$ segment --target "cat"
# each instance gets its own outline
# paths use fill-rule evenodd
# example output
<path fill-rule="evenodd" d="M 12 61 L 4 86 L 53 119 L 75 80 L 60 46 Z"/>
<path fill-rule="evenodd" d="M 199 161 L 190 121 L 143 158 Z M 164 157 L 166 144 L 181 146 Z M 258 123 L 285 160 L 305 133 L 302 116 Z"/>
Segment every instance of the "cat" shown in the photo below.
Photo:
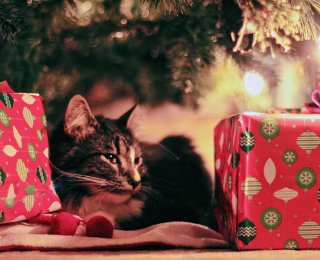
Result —
<path fill-rule="evenodd" d="M 200 156 L 196 152 L 189 139 L 184 136 L 170 136 L 165 138 L 158 144 L 148 143 L 138 140 L 129 126 L 135 106 L 129 110 L 117 119 L 109 119 L 100 115 L 94 116 L 90 109 L 88 104 L 82 96 L 76 95 L 71 98 L 66 111 L 64 120 L 53 131 L 50 136 L 50 157 L 53 171 L 52 178 L 65 211 L 78 215 L 86 219 L 94 215 L 101 214 L 108 218 L 116 228 L 127 229 L 137 229 L 168 221 L 183 221 L 192 222 L 214 227 L 212 182 Z"/>

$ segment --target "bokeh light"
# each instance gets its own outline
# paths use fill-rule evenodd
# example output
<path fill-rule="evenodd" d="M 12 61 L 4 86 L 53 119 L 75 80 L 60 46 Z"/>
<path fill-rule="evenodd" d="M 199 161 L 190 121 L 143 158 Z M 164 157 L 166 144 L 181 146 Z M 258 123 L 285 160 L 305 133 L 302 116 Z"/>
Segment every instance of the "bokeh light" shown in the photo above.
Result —
<path fill-rule="evenodd" d="M 248 72 L 246 72 L 244 76 L 244 86 L 247 92 L 251 95 L 255 96 L 259 95 L 262 91 L 265 85 L 265 82 L 262 76 L 256 72 L 252 71 Z"/>

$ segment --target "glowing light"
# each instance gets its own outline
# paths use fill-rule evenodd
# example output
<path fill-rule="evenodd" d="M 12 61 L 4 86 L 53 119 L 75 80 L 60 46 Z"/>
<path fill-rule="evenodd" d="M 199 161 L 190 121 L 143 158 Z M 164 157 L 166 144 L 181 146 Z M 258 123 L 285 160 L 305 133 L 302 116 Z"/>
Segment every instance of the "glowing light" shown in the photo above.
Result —
<path fill-rule="evenodd" d="M 257 73 L 253 71 L 249 71 L 251 72 L 246 72 L 244 76 L 244 86 L 246 90 L 247 90 L 249 94 L 255 96 L 259 95 L 262 91 L 265 85 L 265 83 L 263 77 Z"/>
<path fill-rule="evenodd" d="M 317 40 L 318 51 L 320 54 L 320 35 Z"/>

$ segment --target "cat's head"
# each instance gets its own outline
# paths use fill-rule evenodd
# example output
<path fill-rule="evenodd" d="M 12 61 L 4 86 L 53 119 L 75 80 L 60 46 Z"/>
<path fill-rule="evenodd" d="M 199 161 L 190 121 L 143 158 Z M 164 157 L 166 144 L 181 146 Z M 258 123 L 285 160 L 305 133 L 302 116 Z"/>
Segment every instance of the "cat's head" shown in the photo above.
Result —
<path fill-rule="evenodd" d="M 141 176 L 144 170 L 143 162 L 139 146 L 128 126 L 133 111 L 135 107 L 132 108 L 117 119 L 109 119 L 102 116 L 94 116 L 90 109 L 88 104 L 82 96 L 76 95 L 70 101 L 65 114 L 63 127 L 60 127 L 60 133 L 52 136 L 50 140 L 51 154 L 51 159 L 55 165 L 63 171 L 54 174 L 54 179 L 58 179 L 62 177 L 67 183 L 87 190 L 88 195 L 92 195 L 103 192 L 110 193 L 110 197 L 117 203 L 122 195 L 129 197 L 134 193 L 138 192 L 141 185 Z M 74 174 L 73 176 L 66 176 L 66 172 Z"/>

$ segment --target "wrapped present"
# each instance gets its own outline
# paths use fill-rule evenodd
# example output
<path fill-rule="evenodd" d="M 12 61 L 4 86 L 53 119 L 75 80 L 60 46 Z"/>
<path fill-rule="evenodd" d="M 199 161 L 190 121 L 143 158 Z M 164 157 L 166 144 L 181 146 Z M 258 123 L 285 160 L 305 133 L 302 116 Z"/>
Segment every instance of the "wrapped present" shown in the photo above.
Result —
<path fill-rule="evenodd" d="M 217 215 L 220 230 L 233 246 L 241 250 L 252 249 L 303 249 L 320 248 L 320 115 L 314 114 L 267 114 L 247 112 L 238 114 L 223 120 L 215 127 L 215 144 L 216 198 L 219 211 Z"/>
<path fill-rule="evenodd" d="M 15 93 L 10 87 L 7 82 L 1 82 L 0 85 L 0 177 L 0 223 L 7 223 L 31 218 L 39 214 L 57 210 L 61 208 L 60 201 L 54 190 L 51 180 L 51 170 L 48 155 L 48 140 L 46 128 L 46 119 L 43 106 L 42 98 L 37 94 Z"/>

